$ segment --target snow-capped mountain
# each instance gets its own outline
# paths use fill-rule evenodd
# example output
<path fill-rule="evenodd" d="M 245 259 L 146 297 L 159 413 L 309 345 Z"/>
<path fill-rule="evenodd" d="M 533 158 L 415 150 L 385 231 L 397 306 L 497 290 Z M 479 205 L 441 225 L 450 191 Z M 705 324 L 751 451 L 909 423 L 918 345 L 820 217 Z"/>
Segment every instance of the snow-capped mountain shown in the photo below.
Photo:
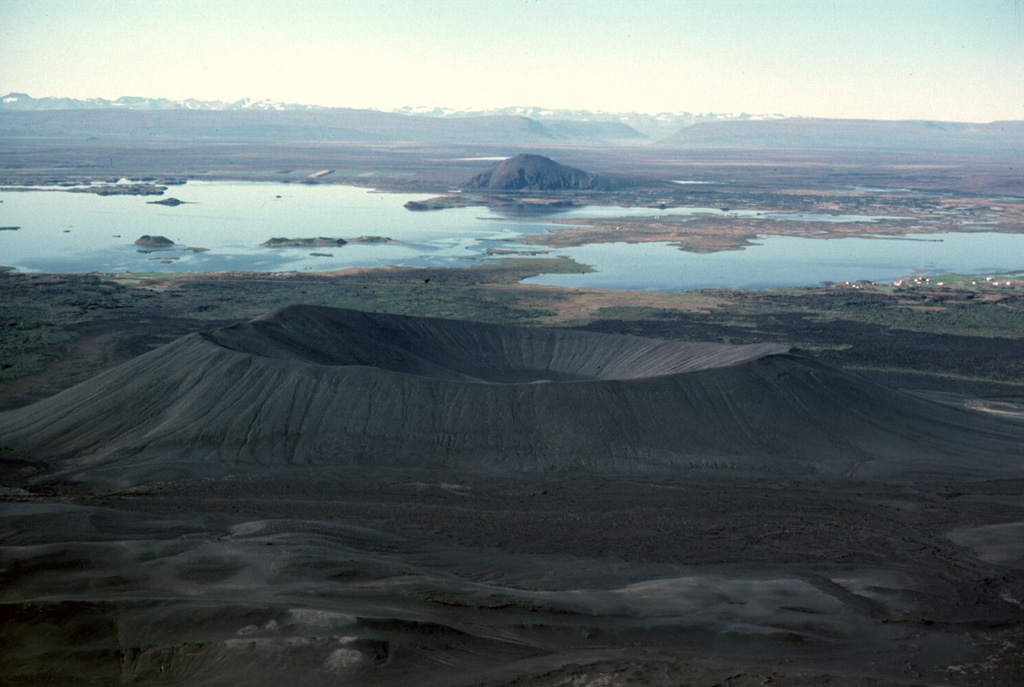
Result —
<path fill-rule="evenodd" d="M 704 122 L 782 119 L 786 115 L 779 114 L 719 113 L 664 112 L 658 113 L 616 112 L 569 109 L 556 109 L 531 106 L 511 106 L 503 108 L 478 110 L 466 109 L 415 107 L 404 107 L 391 110 L 397 113 L 415 116 L 446 117 L 469 117 L 502 115 L 527 117 L 538 121 L 551 120 L 589 121 L 596 122 L 616 122 L 628 125 L 647 136 L 656 139 L 669 135 L 691 125 Z"/>
<path fill-rule="evenodd" d="M 628 113 L 571 109 L 557 109 L 532 106 L 513 106 L 491 109 L 465 109 L 421 106 L 394 108 L 386 112 L 411 116 L 441 118 L 463 118 L 487 116 L 511 116 L 524 117 L 539 121 L 556 120 L 583 122 L 599 122 L 625 124 L 653 139 L 658 139 L 675 133 L 684 127 L 703 122 L 781 119 L 784 115 L 776 114 L 664 112 L 652 114 L 632 112 Z M 288 103 L 266 99 L 257 101 L 247 98 L 232 102 L 199 100 L 195 99 L 177 100 L 128 96 L 110 100 L 99 98 L 79 99 L 55 97 L 34 98 L 24 93 L 11 92 L 0 96 L 0 111 L 78 110 L 83 109 L 182 110 L 232 111 L 237 110 L 314 110 L 329 109 L 320 106 Z"/>
<path fill-rule="evenodd" d="M 24 93 L 10 92 L 0 96 L 0 111 L 25 111 L 101 109 L 162 110 L 194 110 L 225 111 L 250 109 L 261 110 L 308 110 L 325 109 L 314 105 L 284 103 L 267 99 L 257 101 L 247 98 L 233 102 L 215 101 L 205 101 L 194 99 L 176 100 L 130 96 L 126 96 L 111 100 L 100 98 L 79 99 L 59 97 L 34 98 Z"/>

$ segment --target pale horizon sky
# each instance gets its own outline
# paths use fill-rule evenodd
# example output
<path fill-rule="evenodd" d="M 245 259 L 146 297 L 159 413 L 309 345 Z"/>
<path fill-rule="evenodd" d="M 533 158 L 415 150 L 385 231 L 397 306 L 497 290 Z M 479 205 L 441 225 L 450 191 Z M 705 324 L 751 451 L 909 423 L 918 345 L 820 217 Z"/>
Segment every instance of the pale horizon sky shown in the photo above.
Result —
<path fill-rule="evenodd" d="M 513 0 L 273 1 L 1 0 L 0 5 L 0 92 L 25 92 L 33 96 L 102 97 L 138 96 L 233 101 L 246 97 L 326 106 L 386 109 L 415 106 L 485 109 L 515 105 L 625 112 L 750 112 L 807 116 L 983 122 L 1024 118 L 1024 11 L 1021 0 L 648 0 L 623 1 Z"/>

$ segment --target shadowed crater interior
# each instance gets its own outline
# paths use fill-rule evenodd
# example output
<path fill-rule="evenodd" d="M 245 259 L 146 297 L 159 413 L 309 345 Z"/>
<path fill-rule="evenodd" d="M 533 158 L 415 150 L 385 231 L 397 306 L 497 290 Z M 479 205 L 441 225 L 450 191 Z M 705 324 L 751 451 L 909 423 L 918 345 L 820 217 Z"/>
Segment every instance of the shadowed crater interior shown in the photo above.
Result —
<path fill-rule="evenodd" d="M 224 348 L 268 358 L 300 360 L 321 365 L 362 366 L 439 379 L 486 383 L 524 383 L 537 382 L 642 379 L 729 365 L 768 355 L 788 352 L 788 347 L 775 344 L 732 346 L 710 343 L 686 343 L 551 329 L 518 328 L 429 318 L 413 318 L 311 306 L 291 306 L 268 316 L 203 335 Z"/>

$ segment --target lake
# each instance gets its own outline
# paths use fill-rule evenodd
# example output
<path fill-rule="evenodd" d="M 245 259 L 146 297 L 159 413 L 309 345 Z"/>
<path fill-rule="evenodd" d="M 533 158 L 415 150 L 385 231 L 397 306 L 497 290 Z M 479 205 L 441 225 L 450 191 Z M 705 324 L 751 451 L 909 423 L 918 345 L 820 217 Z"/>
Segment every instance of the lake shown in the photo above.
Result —
<path fill-rule="evenodd" d="M 385 194 L 347 186 L 238 182 L 191 182 L 170 188 L 164 196 L 105 196 L 57 191 L 0 191 L 0 227 L 19 227 L 18 231 L 0 231 L 0 263 L 25 272 L 200 272 L 234 270 L 269 271 L 332 270 L 386 265 L 460 267 L 491 259 L 488 249 L 536 251 L 541 247 L 517 243 L 519 236 L 544 232 L 556 227 L 542 219 L 591 217 L 714 214 L 788 221 L 867 222 L 902 218 L 771 213 L 707 208 L 652 208 L 587 207 L 516 214 L 477 207 L 413 213 L 402 207 L 409 200 L 424 200 L 424 195 Z M 918 235 L 901 239 L 864 238 L 824 239 L 770 236 L 743 250 L 704 254 L 687 253 L 665 243 L 607 243 L 555 250 L 549 255 L 570 257 L 597 270 L 583 275 L 545 274 L 529 279 L 528 283 L 618 289 L 679 290 L 710 287 L 751 288 L 814 285 L 824 281 L 889 280 L 918 271 L 987 273 L 1024 269 L 1024 236 L 977 231 L 966 233 Z M 365 236 L 384 236 L 393 240 L 386 243 L 358 242 L 336 247 L 262 248 L 259 244 L 273 237 L 302 238 L 318 236 L 349 239 Z M 143 234 L 164 236 L 178 244 L 175 248 L 154 250 L 133 243 Z M 148 204 L 152 200 L 174 196 L 187 203 L 176 207 Z M 208 249 L 204 252 L 189 252 L 186 247 Z"/>
<path fill-rule="evenodd" d="M 827 282 L 860 281 L 889 281 L 918 272 L 929 274 L 952 272 L 975 274 L 1007 272 L 1024 268 L 1024 234 L 966 233 L 916 234 L 910 237 L 820 239 L 785 236 L 758 237 L 756 245 L 743 250 L 701 254 L 688 253 L 662 242 L 640 244 L 606 243 L 557 250 L 552 255 L 567 256 L 581 263 L 596 266 L 598 271 L 586 274 L 552 274 L 526 279 L 525 283 L 591 288 L 671 291 L 708 288 L 762 289 L 789 286 L 809 286 Z"/>
<path fill-rule="evenodd" d="M 460 266 L 484 258 L 487 246 L 504 247 L 504 240 L 520 233 L 522 225 L 482 208 L 463 208 L 441 212 L 413 213 L 402 207 L 406 201 L 424 197 L 382 193 L 347 186 L 224 182 L 191 182 L 183 186 L 171 187 L 164 197 L 175 197 L 187 203 L 173 208 L 147 203 L 163 197 L 125 196 L 99 196 L 89 193 L 48 192 L 0 192 L 0 226 L 21 226 L 18 231 L 0 231 L 0 263 L 35 272 L 199 272 L 233 270 L 273 271 L 332 270 L 355 266 L 404 265 Z M 385 236 L 395 240 L 390 243 L 354 243 L 339 247 L 262 248 L 259 244 L 273 237 L 304 238 L 320 236 L 349 239 L 369 235 Z M 174 249 L 141 254 L 134 241 L 142 235 L 162 235 L 180 246 Z M 209 249 L 200 253 L 184 251 L 185 247 Z M 313 253 L 330 253 L 331 257 L 309 255 Z"/>

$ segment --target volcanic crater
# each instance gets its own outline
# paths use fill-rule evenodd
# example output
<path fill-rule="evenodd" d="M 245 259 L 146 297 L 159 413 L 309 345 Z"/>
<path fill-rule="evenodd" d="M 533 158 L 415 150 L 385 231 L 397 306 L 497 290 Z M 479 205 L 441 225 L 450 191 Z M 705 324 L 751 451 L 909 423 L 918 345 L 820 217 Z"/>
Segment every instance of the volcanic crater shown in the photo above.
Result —
<path fill-rule="evenodd" d="M 891 390 L 779 344 L 734 345 L 679 342 L 555 329 L 514 327 L 293 305 L 255 320 L 213 331 L 189 335 L 36 404 L 0 415 L 0 437 L 7 458 L 30 460 L 37 480 L 58 478 L 125 486 L 170 479 L 211 477 L 260 470 L 319 465 L 514 472 L 581 470 L 628 473 L 688 469 L 734 474 L 814 475 L 977 474 L 993 469 L 1015 470 L 1024 429 Z"/>

